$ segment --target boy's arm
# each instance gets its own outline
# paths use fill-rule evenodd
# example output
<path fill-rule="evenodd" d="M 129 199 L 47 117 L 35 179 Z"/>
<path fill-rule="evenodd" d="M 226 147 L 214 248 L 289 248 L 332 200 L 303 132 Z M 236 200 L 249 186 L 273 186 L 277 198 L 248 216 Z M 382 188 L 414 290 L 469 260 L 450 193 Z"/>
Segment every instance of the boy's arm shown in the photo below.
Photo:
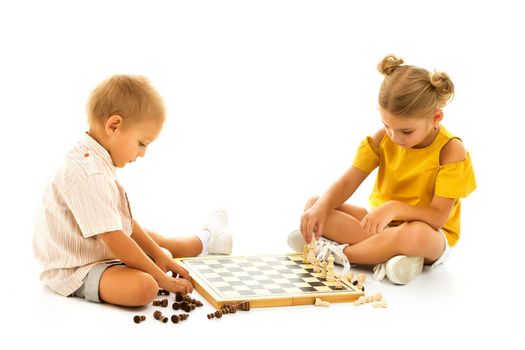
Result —
<path fill-rule="evenodd" d="M 143 228 L 133 219 L 132 233 L 131 237 L 142 249 L 145 253 L 154 259 L 156 264 L 163 270 L 170 270 L 175 273 L 186 279 L 190 278 L 188 271 L 173 262 L 173 259 L 165 254 L 159 246 Z"/>
<path fill-rule="evenodd" d="M 164 255 L 164 253 L 157 243 L 149 236 L 135 220 L 133 220 L 131 237 L 142 249 L 145 253 L 155 260 L 156 260 L 162 255 Z"/>
<path fill-rule="evenodd" d="M 128 266 L 145 272 L 149 274 L 158 282 L 167 277 L 167 276 L 146 254 L 136 242 L 125 234 L 120 230 L 101 234 L 98 236 L 107 246 L 115 256 Z"/>

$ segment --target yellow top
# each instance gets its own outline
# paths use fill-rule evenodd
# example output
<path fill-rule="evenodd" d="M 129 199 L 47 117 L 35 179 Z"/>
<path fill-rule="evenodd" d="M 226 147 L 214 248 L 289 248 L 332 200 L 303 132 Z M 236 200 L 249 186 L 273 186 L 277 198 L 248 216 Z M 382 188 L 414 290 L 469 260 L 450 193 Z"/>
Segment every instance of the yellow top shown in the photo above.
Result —
<path fill-rule="evenodd" d="M 454 246 L 459 239 L 460 231 L 460 198 L 466 197 L 476 188 L 476 184 L 470 156 L 468 152 L 465 160 L 455 163 L 440 165 L 440 152 L 443 146 L 452 138 L 457 138 L 442 126 L 439 132 L 431 145 L 421 149 L 409 148 L 404 148 L 392 142 L 388 136 L 384 136 L 377 148 L 371 137 L 367 137 L 359 146 L 352 166 L 367 172 L 371 172 L 379 166 L 378 174 L 373 191 L 369 199 L 371 208 L 375 208 L 390 200 L 397 200 L 413 206 L 429 206 L 434 195 L 446 198 L 456 198 L 448 220 L 442 229 L 446 236 L 450 246 Z"/>

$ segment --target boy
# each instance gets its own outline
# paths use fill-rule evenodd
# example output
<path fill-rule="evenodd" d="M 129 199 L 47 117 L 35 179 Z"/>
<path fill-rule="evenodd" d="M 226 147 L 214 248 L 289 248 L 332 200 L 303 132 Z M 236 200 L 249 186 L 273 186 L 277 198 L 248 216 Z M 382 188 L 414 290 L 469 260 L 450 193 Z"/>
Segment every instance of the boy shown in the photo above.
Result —
<path fill-rule="evenodd" d="M 116 178 L 116 170 L 145 155 L 148 145 L 158 137 L 165 119 L 165 108 L 161 98 L 145 77 L 120 75 L 111 77 L 100 84 L 91 94 L 87 107 L 89 130 L 78 144 L 67 154 L 64 162 L 47 188 L 39 214 L 36 220 L 33 241 L 35 255 L 42 268 L 40 279 L 59 295 L 82 297 L 90 301 L 127 306 L 140 306 L 149 304 L 156 296 L 159 288 L 174 292 L 189 293 L 193 289 L 188 279 L 188 272 L 181 268 L 161 248 L 167 249 L 174 257 L 195 256 L 202 252 L 225 254 L 231 254 L 232 237 L 227 231 L 227 219 L 224 211 L 217 211 L 198 236 L 167 239 L 153 232 L 145 231 L 132 216 L 126 193 Z M 173 272 L 173 277 L 167 275 L 168 270 Z"/>

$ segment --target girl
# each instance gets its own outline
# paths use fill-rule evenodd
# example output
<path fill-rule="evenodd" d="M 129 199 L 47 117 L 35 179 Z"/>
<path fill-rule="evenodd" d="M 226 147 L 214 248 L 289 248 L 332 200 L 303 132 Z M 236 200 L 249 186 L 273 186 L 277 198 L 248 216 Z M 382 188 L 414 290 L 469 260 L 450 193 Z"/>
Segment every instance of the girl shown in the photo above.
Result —
<path fill-rule="evenodd" d="M 449 248 L 456 244 L 460 235 L 460 199 L 470 194 L 476 187 L 475 180 L 470 157 L 461 140 L 441 125 L 444 107 L 454 95 L 454 85 L 446 73 L 436 71 L 431 73 L 423 68 L 403 64 L 403 60 L 389 54 L 378 64 L 378 69 L 385 77 L 379 91 L 379 107 L 383 128 L 360 143 L 351 168 L 320 197 L 308 199 L 302 216 L 300 230 L 290 233 L 288 244 L 297 251 L 301 251 L 305 241 L 309 243 L 313 235 L 318 239 L 316 251 L 321 254 L 331 251 L 335 253 L 336 262 L 348 266 L 348 261 L 358 264 L 376 264 L 373 275 L 379 280 L 386 275 L 392 283 L 406 284 L 420 274 L 424 264 L 435 266 L 445 261 Z M 371 211 L 345 203 L 375 167 L 379 167 L 376 181 L 370 199 Z"/>

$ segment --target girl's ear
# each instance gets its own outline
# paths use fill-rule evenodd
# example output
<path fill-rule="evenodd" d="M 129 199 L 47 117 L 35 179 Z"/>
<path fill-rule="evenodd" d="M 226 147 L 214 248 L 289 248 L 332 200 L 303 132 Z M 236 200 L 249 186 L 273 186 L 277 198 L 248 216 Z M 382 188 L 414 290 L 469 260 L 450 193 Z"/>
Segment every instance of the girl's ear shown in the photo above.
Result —
<path fill-rule="evenodd" d="M 123 118 L 119 115 L 112 115 L 106 120 L 105 127 L 105 131 L 108 136 L 112 135 L 114 133 L 122 127 Z"/>
<path fill-rule="evenodd" d="M 437 125 L 443 118 L 443 113 L 442 109 L 436 109 L 433 116 L 433 122 L 434 126 L 438 126 Z"/>

